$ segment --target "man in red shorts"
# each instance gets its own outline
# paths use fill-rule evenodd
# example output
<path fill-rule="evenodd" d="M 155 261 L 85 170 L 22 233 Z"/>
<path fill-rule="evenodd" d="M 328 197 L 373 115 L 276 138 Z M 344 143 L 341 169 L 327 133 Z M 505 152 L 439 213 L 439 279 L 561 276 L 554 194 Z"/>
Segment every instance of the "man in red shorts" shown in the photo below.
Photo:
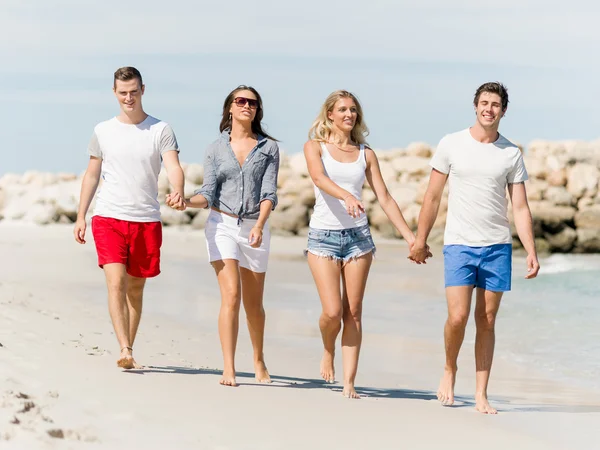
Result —
<path fill-rule="evenodd" d="M 184 198 L 184 175 L 178 157 L 179 150 L 175 135 L 168 124 L 145 113 L 142 106 L 142 97 L 145 88 L 140 72 L 132 67 L 122 67 L 115 72 L 113 90 L 120 106 L 120 115 L 96 125 L 88 149 L 90 159 L 82 184 L 78 215 L 74 230 L 75 241 L 85 244 L 86 221 L 85 217 L 102 176 L 102 185 L 97 197 L 92 222 L 92 228 L 98 256 L 98 264 L 104 271 L 108 290 L 109 312 L 120 347 L 120 356 L 116 364 L 124 369 L 140 368 L 132 356 L 134 342 L 141 316 L 143 292 L 146 279 L 160 274 L 160 250 L 162 242 L 162 229 L 158 196 L 158 177 L 163 161 L 172 188 Z"/>

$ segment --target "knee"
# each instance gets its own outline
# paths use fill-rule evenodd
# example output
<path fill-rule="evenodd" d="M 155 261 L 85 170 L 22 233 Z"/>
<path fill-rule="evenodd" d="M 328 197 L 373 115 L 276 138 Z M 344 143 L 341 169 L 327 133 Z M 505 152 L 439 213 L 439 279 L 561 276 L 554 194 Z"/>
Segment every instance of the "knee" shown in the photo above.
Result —
<path fill-rule="evenodd" d="M 342 317 L 342 312 L 341 308 L 327 308 L 323 310 L 322 316 L 326 321 L 336 323 L 341 323 Z"/>
<path fill-rule="evenodd" d="M 143 294 L 144 285 L 139 283 L 129 283 L 127 287 L 127 293 L 130 298 L 135 299 L 141 299 L 141 298 Z"/>
<path fill-rule="evenodd" d="M 241 298 L 238 290 L 234 288 L 230 289 L 225 289 L 222 293 L 222 307 L 228 310 L 233 311 L 239 311 Z"/>
<path fill-rule="evenodd" d="M 265 316 L 265 312 L 264 308 L 262 304 L 248 304 L 244 303 L 244 307 L 246 314 L 247 317 L 251 319 L 260 318 L 264 318 Z"/>
<path fill-rule="evenodd" d="M 109 294 L 117 295 L 121 295 L 125 294 L 126 288 L 126 281 L 125 277 L 120 277 L 108 280 L 107 281 L 107 287 Z"/>
<path fill-rule="evenodd" d="M 462 313 L 457 313 L 449 315 L 448 318 L 447 322 L 450 327 L 455 328 L 465 328 L 467 324 L 468 320 L 468 314 L 465 312 L 460 312 Z"/>
<path fill-rule="evenodd" d="M 352 307 L 348 308 L 344 311 L 343 318 L 344 322 L 351 322 L 355 323 L 360 324 L 362 319 L 362 309 L 359 305 L 359 307 Z"/>
<path fill-rule="evenodd" d="M 484 313 L 475 314 L 475 319 L 477 330 L 484 331 L 494 331 L 495 327 L 496 315 L 492 313 L 488 313 L 484 312 Z"/>

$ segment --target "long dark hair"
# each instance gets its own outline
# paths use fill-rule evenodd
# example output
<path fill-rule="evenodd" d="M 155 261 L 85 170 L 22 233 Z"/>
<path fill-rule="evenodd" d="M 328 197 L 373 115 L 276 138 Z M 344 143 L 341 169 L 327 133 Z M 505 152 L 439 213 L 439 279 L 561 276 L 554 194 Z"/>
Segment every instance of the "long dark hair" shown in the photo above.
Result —
<path fill-rule="evenodd" d="M 222 132 L 227 129 L 231 129 L 232 121 L 230 114 L 230 109 L 234 99 L 235 99 L 238 92 L 245 90 L 251 91 L 256 97 L 258 101 L 258 105 L 255 117 L 251 124 L 251 128 L 254 133 L 271 139 L 275 141 L 278 140 L 269 135 L 262 129 L 261 122 L 263 115 L 263 110 L 262 99 L 257 90 L 250 86 L 241 85 L 229 93 L 224 102 L 222 117 L 219 128 L 221 133 Z"/>

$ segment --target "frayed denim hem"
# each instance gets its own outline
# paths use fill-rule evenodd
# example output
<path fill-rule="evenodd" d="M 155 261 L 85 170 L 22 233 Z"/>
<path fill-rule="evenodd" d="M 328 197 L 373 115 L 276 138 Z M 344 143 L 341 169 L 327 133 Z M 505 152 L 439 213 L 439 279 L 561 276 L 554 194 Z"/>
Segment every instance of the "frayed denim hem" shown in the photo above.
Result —
<path fill-rule="evenodd" d="M 309 252 L 310 253 L 318 257 L 330 259 L 335 261 L 342 262 L 342 258 L 336 256 L 328 252 L 320 252 L 316 250 L 306 248 L 303 252 L 305 257 L 307 257 Z"/>
<path fill-rule="evenodd" d="M 372 256 L 374 260 L 376 257 L 376 248 L 374 247 L 370 249 L 353 255 L 352 255 L 348 257 L 344 258 L 343 263 L 345 264 L 353 260 L 355 260 L 372 252 Z"/>
<path fill-rule="evenodd" d="M 310 253 L 320 258 L 325 258 L 333 261 L 340 262 L 344 265 L 351 261 L 355 260 L 370 253 L 372 253 L 374 260 L 376 257 L 376 247 L 371 248 L 371 249 L 351 255 L 345 258 L 339 257 L 328 252 L 321 252 L 308 248 L 303 251 L 305 258 Z"/>

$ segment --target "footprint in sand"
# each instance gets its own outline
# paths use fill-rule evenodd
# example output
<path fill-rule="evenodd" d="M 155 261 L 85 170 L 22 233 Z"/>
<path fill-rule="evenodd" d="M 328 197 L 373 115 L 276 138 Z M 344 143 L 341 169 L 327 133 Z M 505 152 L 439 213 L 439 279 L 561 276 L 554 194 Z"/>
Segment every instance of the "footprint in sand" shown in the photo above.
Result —
<path fill-rule="evenodd" d="M 56 428 L 54 429 L 47 430 L 47 434 L 51 437 L 57 439 L 62 439 L 66 440 L 88 442 L 88 443 L 99 442 L 98 438 L 92 435 L 85 432 L 81 432 L 74 430 Z"/>
<path fill-rule="evenodd" d="M 99 356 L 110 355 L 111 353 L 110 351 L 103 349 L 102 349 L 97 346 L 93 346 L 93 347 L 87 349 L 86 351 L 88 355 L 95 356 Z"/>
<path fill-rule="evenodd" d="M 43 423 L 50 424 L 54 423 L 53 419 L 47 416 L 43 412 L 43 408 L 36 404 L 30 395 L 22 392 L 6 391 L 3 397 L 2 406 L 16 409 L 10 422 L 11 428 L 0 434 L 0 440 L 11 440 L 19 433 L 24 432 L 36 434 L 45 433 L 52 438 L 93 443 L 91 442 L 99 442 L 98 438 L 86 430 L 82 431 L 59 428 L 54 428 L 47 430 Z M 59 395 L 57 391 L 50 391 L 48 397 L 57 399 Z"/>

